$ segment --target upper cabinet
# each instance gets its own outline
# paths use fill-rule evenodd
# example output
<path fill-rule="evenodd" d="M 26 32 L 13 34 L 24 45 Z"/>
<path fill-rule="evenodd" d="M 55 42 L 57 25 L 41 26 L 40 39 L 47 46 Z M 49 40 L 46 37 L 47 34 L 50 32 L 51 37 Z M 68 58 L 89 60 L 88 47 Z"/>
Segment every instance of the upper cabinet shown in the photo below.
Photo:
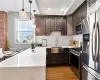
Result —
<path fill-rule="evenodd" d="M 87 1 L 85 1 L 73 14 L 73 30 L 74 34 L 76 34 L 76 30 L 75 30 L 77 25 L 85 18 L 86 18 L 87 14 Z"/>
<path fill-rule="evenodd" d="M 73 25 L 72 20 L 72 15 L 68 15 L 70 16 L 67 16 L 67 35 L 71 35 L 74 34 L 73 31 L 73 27 L 72 23 Z"/>
<path fill-rule="evenodd" d="M 56 30 L 56 18 L 54 17 L 50 17 L 50 25 L 51 23 L 50 28 L 50 32 L 52 30 Z"/>
<path fill-rule="evenodd" d="M 66 17 L 65 17 L 60 20 L 62 20 L 61 27 L 61 31 L 62 29 L 61 34 L 63 35 L 67 35 L 67 21 Z"/>
<path fill-rule="evenodd" d="M 46 21 L 45 24 L 46 31 L 46 35 L 50 35 L 51 22 L 51 18 L 46 17 L 45 20 Z"/>
<path fill-rule="evenodd" d="M 58 16 L 44 15 L 46 16 L 39 15 L 41 16 L 36 16 L 36 34 L 37 36 L 42 35 L 51 35 L 49 34 L 53 31 L 61 31 L 62 36 L 63 35 L 67 35 L 67 20 L 65 16 Z"/>
<path fill-rule="evenodd" d="M 63 17 L 57 17 L 55 21 L 57 22 L 55 22 L 56 24 L 56 30 L 61 30 L 62 26 L 62 24 L 63 20 L 62 22 Z"/>
<path fill-rule="evenodd" d="M 46 21 L 44 17 L 36 17 L 36 35 L 45 35 L 46 33 L 46 27 L 45 23 Z"/>
<path fill-rule="evenodd" d="M 89 7 L 94 4 L 97 0 L 87 0 L 88 6 Z"/>

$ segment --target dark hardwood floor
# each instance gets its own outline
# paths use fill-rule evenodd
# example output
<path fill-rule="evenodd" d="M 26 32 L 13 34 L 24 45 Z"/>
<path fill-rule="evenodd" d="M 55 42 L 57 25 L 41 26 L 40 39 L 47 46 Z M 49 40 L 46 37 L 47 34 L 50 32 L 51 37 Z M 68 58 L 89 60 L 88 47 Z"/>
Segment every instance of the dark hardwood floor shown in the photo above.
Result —
<path fill-rule="evenodd" d="M 47 80 L 79 80 L 73 72 L 71 71 L 70 67 L 66 66 L 62 66 L 58 67 L 47 67 Z"/>

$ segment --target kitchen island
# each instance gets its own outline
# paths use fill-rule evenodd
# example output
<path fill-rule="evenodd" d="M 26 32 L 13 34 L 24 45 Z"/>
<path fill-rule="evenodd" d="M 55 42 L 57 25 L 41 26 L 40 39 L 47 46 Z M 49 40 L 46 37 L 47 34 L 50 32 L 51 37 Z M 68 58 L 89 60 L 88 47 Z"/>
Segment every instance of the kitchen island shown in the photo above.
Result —
<path fill-rule="evenodd" d="M 0 80 L 46 80 L 46 47 L 36 47 L 34 51 L 32 53 L 32 50 L 30 48 L 20 53 L 19 54 L 5 60 L 0 63 Z"/>

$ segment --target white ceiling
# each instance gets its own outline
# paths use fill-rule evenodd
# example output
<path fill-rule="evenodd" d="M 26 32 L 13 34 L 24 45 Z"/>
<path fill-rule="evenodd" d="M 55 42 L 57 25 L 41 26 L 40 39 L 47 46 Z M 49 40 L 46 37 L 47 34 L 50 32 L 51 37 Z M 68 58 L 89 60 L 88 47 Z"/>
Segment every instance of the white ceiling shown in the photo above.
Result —
<path fill-rule="evenodd" d="M 22 1 L 24 0 L 0 0 L 0 11 L 13 12 L 19 12 L 21 10 L 22 6 Z M 39 14 L 39 11 L 35 0 L 31 0 L 33 1 L 32 4 L 32 10 L 34 10 L 35 9 L 37 14 L 38 12 Z M 24 3 L 25 9 L 26 10 L 24 11 L 29 12 L 30 8 L 29 10 L 30 6 L 28 1 L 30 0 L 25 0 L 25 5 Z"/>
<path fill-rule="evenodd" d="M 62 14 L 66 7 L 70 6 L 68 5 L 74 0 L 36 0 L 39 7 L 40 13 L 43 14 Z M 50 10 L 47 9 L 50 8 Z M 63 9 L 63 10 L 62 11 L 62 9 Z"/>
<path fill-rule="evenodd" d="M 51 15 L 49 14 L 54 15 L 60 15 L 64 14 L 62 15 L 69 14 L 70 14 L 74 12 L 84 1 L 85 0 L 31 0 L 33 1 L 32 6 L 32 10 L 34 10 L 35 9 L 37 14 L 40 14 L 38 13 L 42 14 Z M 13 12 L 19 12 L 21 10 L 22 6 L 22 0 L 0 0 L 0 11 Z M 30 0 L 25 0 L 25 11 L 28 12 L 29 12 L 29 2 L 28 1 Z"/>
<path fill-rule="evenodd" d="M 51 14 L 55 15 L 53 14 L 58 15 L 60 14 L 61 16 L 61 14 L 65 15 L 66 14 L 70 14 L 74 12 L 85 0 L 36 0 L 36 2 L 39 8 L 41 14 L 50 14 L 53 15 Z M 49 9 L 51 10 L 48 10 Z"/>

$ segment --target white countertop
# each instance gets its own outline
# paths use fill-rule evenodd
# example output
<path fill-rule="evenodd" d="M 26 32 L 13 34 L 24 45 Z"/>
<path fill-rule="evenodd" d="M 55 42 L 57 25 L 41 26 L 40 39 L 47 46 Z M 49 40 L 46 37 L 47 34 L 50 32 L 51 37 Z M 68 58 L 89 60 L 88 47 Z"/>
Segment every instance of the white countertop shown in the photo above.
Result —
<path fill-rule="evenodd" d="M 61 46 L 59 47 L 66 48 L 76 48 L 78 47 L 72 46 Z M 45 48 L 51 48 L 53 46 L 48 46 Z"/>
<path fill-rule="evenodd" d="M 46 66 L 46 47 L 37 47 L 36 46 L 35 51 L 32 52 L 32 50 L 30 48 L 16 55 L 1 62 L 0 63 L 0 67 L 35 67 L 42 66 Z"/>

